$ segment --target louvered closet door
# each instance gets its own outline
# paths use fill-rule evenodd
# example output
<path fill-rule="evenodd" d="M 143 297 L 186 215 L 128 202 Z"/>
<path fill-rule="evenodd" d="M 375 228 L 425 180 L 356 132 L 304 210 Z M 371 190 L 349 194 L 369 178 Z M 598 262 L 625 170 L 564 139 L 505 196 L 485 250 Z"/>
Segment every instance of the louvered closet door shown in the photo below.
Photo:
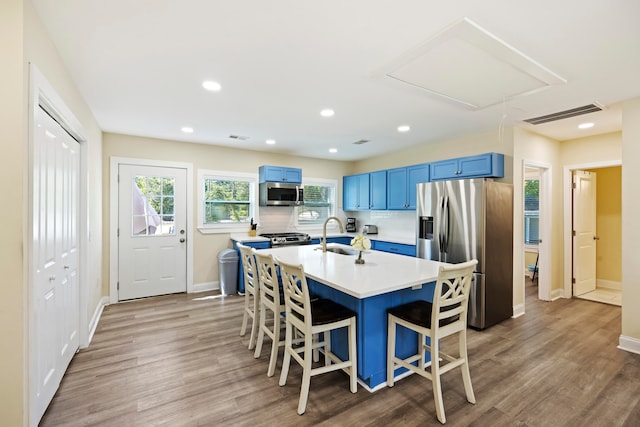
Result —
<path fill-rule="evenodd" d="M 78 328 L 79 324 L 78 237 L 80 145 L 40 107 L 36 115 L 36 132 L 34 136 L 33 165 L 33 258 L 34 262 L 32 303 L 33 315 L 30 326 L 31 362 L 31 406 L 32 420 L 39 420 L 55 393 L 66 369 L 79 345 Z"/>

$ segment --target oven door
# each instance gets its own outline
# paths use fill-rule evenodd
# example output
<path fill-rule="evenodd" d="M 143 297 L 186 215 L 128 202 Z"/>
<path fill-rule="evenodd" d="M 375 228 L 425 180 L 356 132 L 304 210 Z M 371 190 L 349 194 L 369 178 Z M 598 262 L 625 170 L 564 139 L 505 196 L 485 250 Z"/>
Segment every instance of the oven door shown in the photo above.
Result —
<path fill-rule="evenodd" d="M 260 206 L 298 206 L 303 205 L 303 189 L 302 185 L 285 183 L 269 182 L 259 184 L 259 198 Z"/>

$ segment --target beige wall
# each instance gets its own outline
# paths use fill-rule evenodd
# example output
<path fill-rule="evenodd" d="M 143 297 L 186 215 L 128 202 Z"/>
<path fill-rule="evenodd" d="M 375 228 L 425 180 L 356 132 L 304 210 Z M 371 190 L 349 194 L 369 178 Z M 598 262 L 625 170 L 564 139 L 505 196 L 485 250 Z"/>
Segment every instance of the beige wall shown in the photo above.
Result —
<path fill-rule="evenodd" d="M 640 97 L 627 102 L 623 105 L 622 146 L 623 165 L 622 170 L 622 279 L 623 283 L 622 302 L 622 336 L 635 340 L 636 351 L 640 351 L 640 268 L 638 268 L 638 242 L 640 242 L 640 201 L 638 197 L 638 182 L 640 182 Z"/>
<path fill-rule="evenodd" d="M 622 193 L 621 178 L 622 170 L 620 166 L 594 169 L 588 170 L 596 174 L 596 230 L 598 237 L 596 259 L 596 276 L 597 280 L 620 283 L 622 279 L 622 237 L 621 233 L 622 221 L 622 205 L 621 201 Z"/>
<path fill-rule="evenodd" d="M 605 134 L 564 141 L 561 144 L 561 159 L 563 166 L 580 165 L 598 162 L 600 163 L 605 162 L 620 161 L 622 154 L 622 132 L 614 132 Z"/>
<path fill-rule="evenodd" d="M 0 330 L 2 337 L 0 348 L 2 359 L 0 366 L 0 425 L 19 426 L 23 424 L 23 396 L 26 390 L 24 386 L 25 332 L 24 306 L 26 293 L 23 284 L 23 210 L 24 168 L 26 155 L 24 117 L 26 109 L 23 76 L 23 13 L 21 0 L 3 0 L 0 4 L 0 55 L 2 66 L 2 79 L 0 79 L 0 124 L 2 128 L 3 148 L 3 165 L 0 169 L 3 201 L 4 206 L 13 206 L 13 209 L 2 209 L 3 242 L 0 246 L 0 269 L 3 275 L 2 296 L 0 300 Z"/>
<path fill-rule="evenodd" d="M 526 161 L 550 167 L 551 191 L 551 211 L 550 218 L 546 218 L 546 223 L 551 229 L 551 241 L 546 244 L 549 251 L 549 257 L 552 261 L 549 271 L 549 281 L 552 294 L 557 293 L 563 288 L 563 247 L 562 230 L 563 226 L 562 179 L 562 168 L 560 160 L 560 142 L 537 134 L 524 129 L 516 128 L 514 132 L 514 182 L 520 183 L 514 186 L 514 305 L 524 304 L 524 250 L 524 228 L 523 189 L 522 182 L 524 178 L 523 163 Z"/>
<path fill-rule="evenodd" d="M 332 178 L 338 181 L 338 201 L 341 206 L 341 176 L 351 174 L 353 166 L 351 162 L 342 162 L 316 159 L 279 154 L 238 149 L 202 144 L 188 143 L 173 141 L 105 133 L 104 137 L 103 176 L 103 219 L 105 226 L 103 230 L 104 253 L 109 254 L 109 197 L 110 193 L 109 166 L 111 157 L 123 157 L 191 163 L 194 168 L 194 196 L 193 223 L 197 225 L 197 170 L 202 169 L 256 173 L 260 165 L 275 165 L 302 168 L 304 178 Z M 194 284 L 218 281 L 217 252 L 231 246 L 228 233 L 216 234 L 203 234 L 194 230 Z M 109 292 L 109 259 L 108 255 L 103 260 L 103 292 L 106 296 Z"/>
<path fill-rule="evenodd" d="M 5 143 L 3 147 L 2 190 L 4 204 L 15 208 L 2 210 L 3 236 L 0 255 L 4 280 L 2 295 L 0 299 L 0 326 L 3 338 L 0 350 L 2 355 L 0 367 L 0 425 L 15 426 L 25 425 L 28 421 L 28 374 L 27 370 L 28 354 L 27 332 L 28 324 L 28 284 L 26 280 L 26 257 L 28 245 L 24 220 L 28 217 L 28 111 L 29 63 L 34 63 L 80 121 L 89 140 L 86 147 L 89 163 L 88 188 L 99 191 L 101 186 L 100 157 L 101 133 L 90 111 L 83 102 L 54 47 L 50 42 L 30 2 L 21 0 L 5 0 L 0 3 L 0 54 L 2 65 L 2 78 L 0 82 L 0 117 Z M 92 315 L 101 296 L 100 271 L 101 245 L 100 237 L 101 221 L 100 197 L 90 199 L 90 207 L 87 213 L 93 238 L 87 248 L 89 268 L 87 283 L 80 283 L 86 295 L 87 306 L 81 308 L 83 313 Z"/>

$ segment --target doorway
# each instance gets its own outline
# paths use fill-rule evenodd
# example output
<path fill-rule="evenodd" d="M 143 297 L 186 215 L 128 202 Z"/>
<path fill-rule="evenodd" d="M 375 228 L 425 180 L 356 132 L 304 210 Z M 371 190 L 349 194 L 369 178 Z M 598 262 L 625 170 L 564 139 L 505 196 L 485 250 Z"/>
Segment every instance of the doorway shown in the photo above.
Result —
<path fill-rule="evenodd" d="M 574 297 L 620 306 L 622 289 L 621 280 L 622 271 L 621 260 L 621 166 L 573 171 L 573 254 L 572 293 Z"/>
<path fill-rule="evenodd" d="M 548 301 L 553 299 L 551 289 L 549 268 L 550 262 L 548 247 L 551 241 L 550 218 L 551 207 L 550 188 L 550 182 L 551 166 L 547 164 L 525 160 L 523 164 L 523 191 L 524 233 L 523 258 L 525 263 L 524 269 L 528 276 L 529 283 L 523 278 L 523 288 L 527 283 L 537 287 L 538 299 Z"/>
<path fill-rule="evenodd" d="M 565 298 L 577 297 L 620 306 L 622 285 L 621 272 L 621 161 L 611 161 L 565 166 L 563 183 L 565 191 L 564 222 L 564 294 Z M 593 289 L 586 289 L 590 292 L 582 293 L 573 282 L 579 278 L 588 277 L 574 260 L 576 252 L 574 246 L 575 238 L 573 234 L 576 225 L 574 216 L 583 213 L 581 208 L 577 208 L 573 200 L 573 187 L 574 177 L 581 175 L 582 171 L 597 176 L 595 187 L 596 211 L 595 215 L 596 227 L 591 239 L 595 244 L 595 255 L 590 255 L 592 266 L 595 266 Z"/>
<path fill-rule="evenodd" d="M 126 300 L 179 292 L 193 292 L 193 228 L 192 224 L 193 188 L 193 166 L 187 163 L 112 157 L 110 175 L 111 188 L 110 199 L 110 303 Z"/>

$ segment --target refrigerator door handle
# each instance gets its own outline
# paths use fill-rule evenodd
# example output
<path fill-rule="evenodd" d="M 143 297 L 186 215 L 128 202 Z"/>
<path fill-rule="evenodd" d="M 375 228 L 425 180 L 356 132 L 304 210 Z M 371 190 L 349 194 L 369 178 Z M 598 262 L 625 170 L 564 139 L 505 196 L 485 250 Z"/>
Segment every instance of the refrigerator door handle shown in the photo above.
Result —
<path fill-rule="evenodd" d="M 449 199 L 446 195 L 443 202 L 443 212 L 442 216 L 443 220 L 443 233 L 442 231 L 443 239 L 443 247 L 442 251 L 446 254 L 448 252 L 449 232 L 450 226 L 449 224 L 450 220 L 449 203 Z"/>
<path fill-rule="evenodd" d="M 438 245 L 439 259 L 441 262 L 442 254 L 444 251 L 444 247 L 443 224 L 443 217 L 444 201 L 444 197 L 440 197 L 438 205 L 438 211 L 439 209 L 438 215 L 439 219 L 438 224 Z"/>

